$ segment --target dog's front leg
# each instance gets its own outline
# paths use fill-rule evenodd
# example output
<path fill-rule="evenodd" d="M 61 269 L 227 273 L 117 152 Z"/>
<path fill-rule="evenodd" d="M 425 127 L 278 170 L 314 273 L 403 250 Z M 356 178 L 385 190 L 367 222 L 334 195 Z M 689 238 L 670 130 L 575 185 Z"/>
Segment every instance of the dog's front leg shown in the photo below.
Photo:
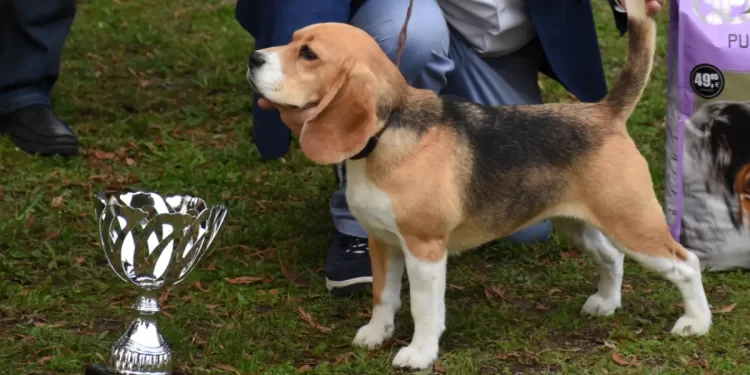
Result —
<path fill-rule="evenodd" d="M 400 295 L 404 268 L 404 253 L 399 249 L 394 249 L 369 235 L 369 250 L 372 268 L 373 308 L 372 315 L 369 323 L 359 329 L 353 341 L 354 345 L 360 346 L 372 349 L 380 345 L 393 335 L 395 314 L 401 305 Z"/>
<path fill-rule="evenodd" d="M 415 369 L 424 369 L 430 366 L 438 357 L 440 337 L 445 329 L 445 301 L 447 254 L 444 241 L 410 241 L 406 240 L 408 249 L 404 249 L 406 268 L 410 286 L 411 311 L 414 321 L 414 333 L 410 345 L 401 349 L 394 358 L 393 365 L 400 367 L 409 367 Z"/>

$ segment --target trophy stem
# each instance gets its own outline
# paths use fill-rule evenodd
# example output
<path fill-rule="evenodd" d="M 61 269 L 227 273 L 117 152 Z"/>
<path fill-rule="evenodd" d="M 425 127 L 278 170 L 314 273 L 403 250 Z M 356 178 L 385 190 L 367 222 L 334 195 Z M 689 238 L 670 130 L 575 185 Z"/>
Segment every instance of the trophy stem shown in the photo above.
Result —
<path fill-rule="evenodd" d="M 156 318 L 158 313 L 161 309 L 155 290 L 145 290 L 138 296 L 133 306 L 134 318 L 126 332 L 112 345 L 111 350 L 108 370 L 116 374 L 131 375 L 170 375 L 172 371 L 172 359 L 171 346 L 160 333 Z"/>

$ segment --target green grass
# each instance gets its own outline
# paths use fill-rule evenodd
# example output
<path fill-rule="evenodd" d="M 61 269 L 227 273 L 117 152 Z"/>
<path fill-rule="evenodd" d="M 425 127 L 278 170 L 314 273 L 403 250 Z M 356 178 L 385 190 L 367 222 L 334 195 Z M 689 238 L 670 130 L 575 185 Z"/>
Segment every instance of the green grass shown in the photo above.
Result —
<path fill-rule="evenodd" d="M 412 325 L 407 302 L 398 314 L 395 341 L 371 353 L 349 345 L 358 327 L 366 323 L 371 301 L 367 293 L 342 300 L 328 296 L 320 271 L 333 230 L 327 204 L 335 182 L 329 168 L 312 165 L 296 148 L 283 161 L 263 162 L 249 140 L 251 93 L 243 75 L 252 40 L 234 21 L 234 2 L 185 0 L 162 2 L 139 0 L 79 1 L 79 12 L 64 52 L 62 75 L 54 91 L 55 111 L 75 128 L 85 149 L 80 157 L 69 159 L 32 157 L 16 149 L 7 137 L 0 138 L 0 351 L 0 374 L 81 374 L 85 365 L 104 362 L 110 345 L 129 324 L 134 292 L 108 268 L 92 217 L 91 194 L 106 187 L 128 186 L 168 193 L 194 194 L 229 205 L 229 219 L 214 248 L 185 282 L 170 291 L 159 323 L 176 350 L 179 371 L 189 374 L 230 373 L 252 374 L 292 374 L 306 370 L 311 374 L 389 374 L 396 350 L 410 339 Z M 595 319 L 579 315 L 582 303 L 595 289 L 595 269 L 589 260 L 556 239 L 545 245 L 525 248 L 504 246 L 485 248 L 450 260 L 447 297 L 447 326 L 435 372 L 455 374 L 519 373 L 642 374 L 750 373 L 748 307 L 750 282 L 741 273 L 707 274 L 704 278 L 710 302 L 718 307 L 736 303 L 734 311 L 715 315 L 715 326 L 706 338 L 674 338 L 667 333 L 681 313 L 679 294 L 674 286 L 628 261 L 622 309 L 612 317 Z M 661 13 L 659 43 L 654 77 L 630 123 L 631 134 L 650 163 L 659 198 L 663 188 L 667 10 Z M 624 62 L 626 39 L 618 36 L 605 1 L 593 1 L 608 78 L 612 79 Z M 555 82 L 541 80 L 547 101 L 572 100 Z M 228 283 L 227 278 L 261 275 L 267 279 L 248 285 Z M 614 352 L 635 363 L 622 366 L 611 358 Z"/>

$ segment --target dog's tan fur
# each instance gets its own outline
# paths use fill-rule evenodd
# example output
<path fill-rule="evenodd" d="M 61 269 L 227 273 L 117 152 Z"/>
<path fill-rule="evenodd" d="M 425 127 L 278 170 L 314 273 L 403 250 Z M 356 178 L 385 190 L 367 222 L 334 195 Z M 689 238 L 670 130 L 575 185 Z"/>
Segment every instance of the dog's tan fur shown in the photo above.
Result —
<path fill-rule="evenodd" d="M 634 254 L 680 262 L 689 260 L 689 253 L 671 237 L 660 205 L 655 196 L 647 163 L 628 134 L 625 123 L 642 95 L 651 72 L 656 33 L 653 21 L 646 16 L 641 0 L 627 2 L 630 13 L 628 61 L 609 94 L 600 103 L 553 104 L 512 107 L 514 118 L 529 119 L 520 126 L 536 127 L 540 118 L 555 120 L 558 128 L 570 133 L 560 135 L 562 141 L 581 139 L 579 150 L 573 142 L 564 153 L 566 162 L 557 162 L 554 158 L 523 167 L 504 166 L 502 175 L 493 176 L 494 183 L 477 181 L 476 171 L 480 148 L 465 135 L 466 131 L 481 134 L 483 128 L 460 129 L 448 119 L 445 105 L 435 93 L 409 87 L 397 68 L 364 31 L 342 24 L 318 24 L 297 31 L 291 44 L 264 50 L 282 56 L 283 84 L 277 91 L 261 92 L 277 105 L 286 124 L 299 135 L 303 152 L 313 161 L 322 164 L 343 162 L 362 150 L 370 137 L 389 124 L 373 152 L 365 158 L 367 178 L 390 198 L 399 233 L 407 251 L 419 260 L 429 263 L 444 259 L 447 252 L 469 249 L 509 234 L 547 218 L 580 220 L 600 229 L 616 243 Z M 380 305 L 393 244 L 376 230 L 369 233 L 373 276 L 373 303 Z M 495 113 L 478 106 L 455 104 L 465 124 L 488 124 Z M 525 201 L 529 208 L 519 207 L 512 194 L 499 195 L 494 189 L 534 193 Z M 315 51 L 316 60 L 301 59 L 297 53 L 303 46 Z M 495 136 L 493 125 L 487 125 L 488 136 Z M 357 220 L 367 223 L 367 213 L 361 213 Z M 505 181 L 518 181 L 518 186 L 504 186 Z M 541 133 L 530 137 L 549 137 L 555 136 Z"/>

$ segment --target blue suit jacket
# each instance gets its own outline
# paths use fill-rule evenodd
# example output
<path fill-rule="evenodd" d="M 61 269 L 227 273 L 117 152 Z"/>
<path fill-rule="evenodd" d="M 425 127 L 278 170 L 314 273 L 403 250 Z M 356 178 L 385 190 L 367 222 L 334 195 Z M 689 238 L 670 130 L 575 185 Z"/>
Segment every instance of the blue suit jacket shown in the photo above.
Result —
<path fill-rule="evenodd" d="M 606 94 L 607 89 L 590 0 L 527 0 L 527 8 L 540 40 L 545 55 L 541 69 L 542 73 L 558 81 L 580 100 L 586 102 L 597 102 Z M 236 17 L 239 22 L 255 39 L 255 48 L 259 49 L 289 43 L 295 30 L 315 23 L 326 22 L 348 22 L 352 14 L 365 0 L 327 0 L 323 1 L 301 0 L 237 0 Z M 277 112 L 258 109 L 256 95 L 253 101 L 253 140 L 264 159 L 275 159 L 283 156 L 290 150 L 291 132 L 281 122 Z M 627 31 L 627 16 L 612 9 L 616 25 L 622 35 Z M 612 7 L 614 0 L 608 0 Z"/>

